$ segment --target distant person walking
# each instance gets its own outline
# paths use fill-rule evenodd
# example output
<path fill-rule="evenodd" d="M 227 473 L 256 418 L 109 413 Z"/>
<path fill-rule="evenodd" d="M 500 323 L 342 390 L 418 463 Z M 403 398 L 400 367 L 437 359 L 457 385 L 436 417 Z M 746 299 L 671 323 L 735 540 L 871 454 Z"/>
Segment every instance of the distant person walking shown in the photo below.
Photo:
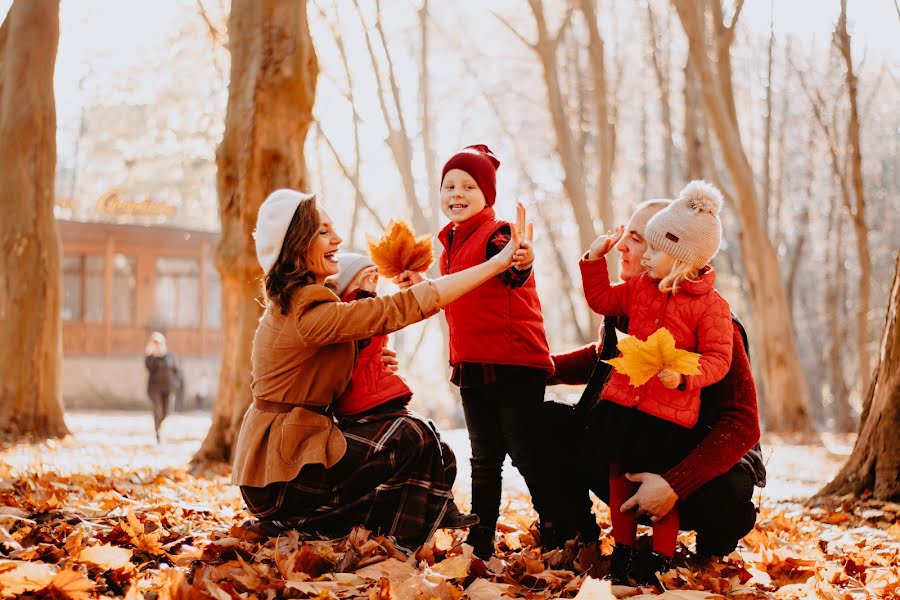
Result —
<path fill-rule="evenodd" d="M 160 443 L 160 428 L 169 411 L 170 398 L 176 387 L 176 371 L 177 367 L 173 355 L 168 351 L 165 337 L 159 332 L 153 332 L 150 337 L 145 350 L 145 365 L 148 371 L 148 394 L 152 406 L 156 439 Z"/>

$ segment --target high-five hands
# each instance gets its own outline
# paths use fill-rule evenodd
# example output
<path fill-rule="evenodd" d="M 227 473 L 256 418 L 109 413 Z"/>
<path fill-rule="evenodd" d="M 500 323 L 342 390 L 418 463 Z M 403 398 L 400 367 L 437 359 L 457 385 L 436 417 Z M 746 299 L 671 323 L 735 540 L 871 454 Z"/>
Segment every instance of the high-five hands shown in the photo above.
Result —
<path fill-rule="evenodd" d="M 514 228 L 518 234 L 519 244 L 518 249 L 514 252 L 512 266 L 519 270 L 524 270 L 530 267 L 534 260 L 533 239 L 533 225 L 526 220 L 526 209 L 521 203 L 517 203 L 517 216 L 516 223 Z"/>
<path fill-rule="evenodd" d="M 491 260 L 502 265 L 502 271 L 512 266 L 520 270 L 528 269 L 534 261 L 533 238 L 533 225 L 527 222 L 526 209 L 521 203 L 517 203 L 517 216 L 515 225 L 511 227 L 511 235 L 509 243 L 497 254 Z M 393 282 L 403 289 L 424 281 L 425 277 L 420 273 L 407 270 L 394 278 Z"/>
<path fill-rule="evenodd" d="M 606 255 L 622 239 L 624 231 L 624 225 L 620 225 L 611 233 L 608 231 L 603 235 L 598 236 L 590 246 L 587 256 L 587 260 L 596 260 Z"/>

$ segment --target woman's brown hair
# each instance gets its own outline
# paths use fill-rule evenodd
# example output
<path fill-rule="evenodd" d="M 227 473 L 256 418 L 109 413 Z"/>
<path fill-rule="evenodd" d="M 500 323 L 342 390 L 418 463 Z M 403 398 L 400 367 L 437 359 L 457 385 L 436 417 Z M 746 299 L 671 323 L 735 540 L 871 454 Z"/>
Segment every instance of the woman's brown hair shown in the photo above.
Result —
<path fill-rule="evenodd" d="M 264 278 L 265 296 L 286 316 L 289 312 L 293 294 L 300 288 L 315 282 L 315 277 L 308 267 L 307 254 L 310 246 L 318 232 L 320 224 L 319 213 L 317 209 L 315 196 L 311 196 L 307 199 L 301 200 L 294 214 L 286 233 L 279 256 L 272 268 Z"/>

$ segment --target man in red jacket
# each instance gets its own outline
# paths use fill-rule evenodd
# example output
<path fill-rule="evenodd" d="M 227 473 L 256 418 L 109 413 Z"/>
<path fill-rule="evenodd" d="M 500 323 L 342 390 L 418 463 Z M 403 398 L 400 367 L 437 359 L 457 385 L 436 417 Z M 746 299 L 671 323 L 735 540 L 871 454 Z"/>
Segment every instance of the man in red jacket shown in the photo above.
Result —
<path fill-rule="evenodd" d="M 755 524 L 756 508 L 752 501 L 753 487 L 765 485 L 765 472 L 758 444 L 760 435 L 756 393 L 746 349 L 746 336 L 740 323 L 734 320 L 734 352 L 730 369 L 721 381 L 702 390 L 700 419 L 693 429 L 697 440 L 695 449 L 673 468 L 663 474 L 643 473 L 628 474 L 630 480 L 641 483 L 637 492 L 623 504 L 623 510 L 633 510 L 654 520 L 662 517 L 679 501 L 683 529 L 697 530 L 697 553 L 704 555 L 725 555 L 734 550 L 738 542 Z M 548 421 L 566 431 L 559 438 L 565 440 L 548 459 L 569 472 L 560 473 L 566 487 L 560 491 L 553 528 L 547 528 L 556 539 L 545 541 L 545 545 L 555 545 L 580 532 L 582 539 L 595 539 L 599 531 L 591 513 L 587 492 L 590 488 L 606 503 L 609 497 L 606 461 L 599 453 L 593 434 L 593 409 L 609 374 L 609 365 L 601 361 L 616 356 L 616 328 L 627 332 L 627 324 L 606 318 L 600 342 L 553 356 L 556 372 L 547 384 L 588 384 L 579 403 L 573 411 L 547 402 Z M 668 204 L 667 199 L 642 203 L 632 215 L 619 246 L 621 279 L 639 276 L 643 270 L 641 259 L 647 246 L 642 235 L 648 219 Z M 571 435 L 571 429 L 583 430 L 583 435 Z"/>

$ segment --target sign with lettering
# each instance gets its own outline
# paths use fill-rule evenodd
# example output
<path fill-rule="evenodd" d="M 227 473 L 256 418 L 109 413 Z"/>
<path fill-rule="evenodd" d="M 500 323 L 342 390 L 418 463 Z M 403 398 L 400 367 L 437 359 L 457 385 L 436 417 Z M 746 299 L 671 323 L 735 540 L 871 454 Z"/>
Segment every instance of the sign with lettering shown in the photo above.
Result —
<path fill-rule="evenodd" d="M 96 209 L 101 213 L 114 216 L 162 216 L 171 217 L 176 214 L 177 208 L 173 205 L 155 201 L 149 198 L 138 200 L 125 198 L 121 190 L 113 189 L 102 195 L 96 203 Z"/>

